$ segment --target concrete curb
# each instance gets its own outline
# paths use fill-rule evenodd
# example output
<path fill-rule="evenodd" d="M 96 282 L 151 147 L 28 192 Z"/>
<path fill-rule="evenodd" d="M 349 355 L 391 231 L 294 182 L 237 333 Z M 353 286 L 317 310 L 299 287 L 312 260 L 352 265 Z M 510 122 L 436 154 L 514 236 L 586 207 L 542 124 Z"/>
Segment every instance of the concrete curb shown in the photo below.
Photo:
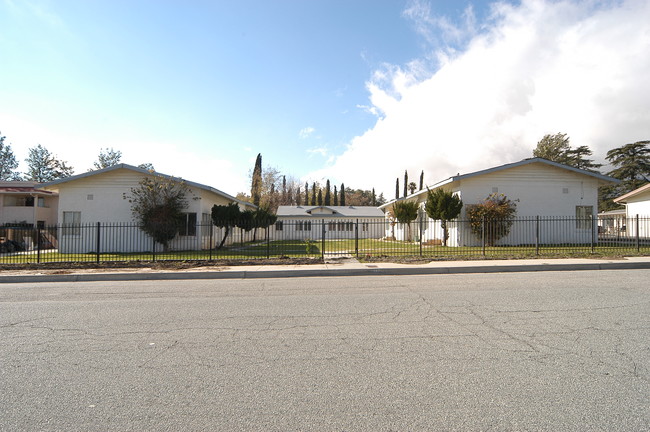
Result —
<path fill-rule="evenodd" d="M 245 270 L 166 272 L 144 273 L 135 272 L 129 273 L 89 273 L 54 275 L 18 275 L 0 276 L 0 284 L 5 283 L 81 282 L 114 281 L 176 280 L 260 279 L 269 278 L 307 277 L 380 276 L 455 274 L 557 271 L 606 270 L 650 269 L 650 262 L 623 262 L 571 263 L 556 263 L 493 265 L 441 266 L 431 267 L 420 266 L 406 267 L 350 268 L 336 268 L 260 270 Z"/>

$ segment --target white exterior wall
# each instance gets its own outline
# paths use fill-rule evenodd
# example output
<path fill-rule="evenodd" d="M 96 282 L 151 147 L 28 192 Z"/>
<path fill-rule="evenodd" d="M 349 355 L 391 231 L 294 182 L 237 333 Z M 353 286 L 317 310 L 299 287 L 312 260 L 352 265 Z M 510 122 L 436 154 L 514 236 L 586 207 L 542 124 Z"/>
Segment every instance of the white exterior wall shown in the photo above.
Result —
<path fill-rule="evenodd" d="M 16 206 L 9 204 L 12 199 L 6 199 L 9 195 L 0 194 L 0 224 L 11 223 L 17 223 L 24 222 L 30 224 L 35 224 L 39 221 L 44 221 L 46 226 L 56 224 L 57 220 L 57 196 L 34 196 L 35 202 L 35 206 Z M 44 207 L 38 207 L 38 198 L 44 198 Z"/>
<path fill-rule="evenodd" d="M 322 240 L 323 236 L 322 223 L 325 222 L 325 239 L 352 239 L 356 238 L 356 233 L 355 224 L 359 221 L 358 238 L 362 239 L 383 237 L 387 223 L 385 219 L 381 217 L 374 218 L 338 217 L 326 217 L 322 213 L 312 219 L 298 216 L 292 217 L 278 217 L 278 222 L 282 222 L 282 230 L 277 229 L 278 224 L 269 228 L 270 236 L 272 240 L 303 240 L 307 239 L 316 240 Z M 311 222 L 311 229 L 306 231 L 305 227 L 305 222 Z"/>
<path fill-rule="evenodd" d="M 627 231 L 630 236 L 637 236 L 637 226 L 636 217 L 638 214 L 639 218 L 638 233 L 640 237 L 650 238 L 650 189 L 628 199 L 626 203 L 626 209 L 627 219 L 626 227 Z"/>

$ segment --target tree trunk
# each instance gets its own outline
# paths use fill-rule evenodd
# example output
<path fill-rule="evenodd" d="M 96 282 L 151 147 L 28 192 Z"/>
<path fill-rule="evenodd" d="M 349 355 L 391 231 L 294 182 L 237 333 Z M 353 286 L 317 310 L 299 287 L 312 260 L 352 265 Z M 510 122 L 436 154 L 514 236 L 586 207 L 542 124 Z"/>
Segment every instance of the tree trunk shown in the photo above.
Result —
<path fill-rule="evenodd" d="M 220 243 L 216 248 L 218 250 L 222 248 L 226 240 L 230 230 L 230 227 L 226 225 L 224 235 L 221 242 Z"/>

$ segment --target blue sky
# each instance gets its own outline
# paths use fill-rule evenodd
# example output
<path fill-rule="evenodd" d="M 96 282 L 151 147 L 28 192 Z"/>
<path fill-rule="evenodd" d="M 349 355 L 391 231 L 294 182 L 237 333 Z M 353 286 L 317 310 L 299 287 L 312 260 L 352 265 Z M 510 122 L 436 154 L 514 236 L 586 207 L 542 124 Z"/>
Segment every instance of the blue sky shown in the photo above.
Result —
<path fill-rule="evenodd" d="M 647 1 L 530 1 L 514 2 L 410 0 L 406 1 L 275 0 L 271 1 L 163 1 L 0 0 L 0 130 L 22 161 L 30 147 L 41 144 L 74 166 L 77 173 L 88 171 L 102 147 L 122 150 L 124 163 L 152 162 L 159 171 L 213 186 L 232 194 L 250 189 L 248 174 L 258 152 L 267 164 L 302 181 L 330 180 L 356 188 L 376 188 L 390 196 L 396 179 L 407 170 L 414 179 L 422 169 L 429 184 L 453 174 L 526 158 L 544 133 L 567 132 L 575 145 L 588 144 L 600 160 L 608 148 L 650 137 L 650 86 L 646 83 L 650 52 L 650 7 Z M 604 130 L 603 119 L 613 123 Z"/>

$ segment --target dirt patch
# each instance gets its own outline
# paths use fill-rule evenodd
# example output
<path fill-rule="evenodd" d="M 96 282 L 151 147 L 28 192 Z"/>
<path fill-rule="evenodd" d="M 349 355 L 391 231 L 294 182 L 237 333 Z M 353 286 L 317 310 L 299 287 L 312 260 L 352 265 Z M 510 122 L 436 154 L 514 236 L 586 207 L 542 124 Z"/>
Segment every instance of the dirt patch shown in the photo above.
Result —
<path fill-rule="evenodd" d="M 184 270 L 198 268 L 217 268 L 241 266 L 284 265 L 299 265 L 322 264 L 323 260 L 319 258 L 290 258 L 281 258 L 258 260 L 219 260 L 207 261 L 203 260 L 167 261 L 141 261 L 86 263 L 46 263 L 34 264 L 36 263 L 22 264 L 0 265 L 0 271 L 44 271 L 50 274 L 68 274 L 77 270 L 94 271 L 148 269 L 155 270 Z"/>

